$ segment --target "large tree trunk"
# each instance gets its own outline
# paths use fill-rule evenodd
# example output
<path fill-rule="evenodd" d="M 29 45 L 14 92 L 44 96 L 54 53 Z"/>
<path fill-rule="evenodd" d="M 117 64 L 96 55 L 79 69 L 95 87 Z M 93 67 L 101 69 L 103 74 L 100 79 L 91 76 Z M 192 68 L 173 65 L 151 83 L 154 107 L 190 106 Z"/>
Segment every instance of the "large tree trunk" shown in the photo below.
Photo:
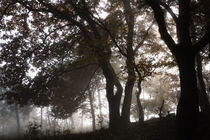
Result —
<path fill-rule="evenodd" d="M 121 117 L 121 123 L 123 128 L 127 128 L 130 122 L 130 112 L 131 102 L 133 89 L 136 77 L 135 76 L 134 66 L 132 65 L 134 65 L 132 61 L 128 58 L 127 57 L 128 61 L 127 59 L 127 65 L 128 75 L 126 84 L 125 89 L 125 95 L 123 105 Z"/>
<path fill-rule="evenodd" d="M 117 100 L 119 99 L 115 98 L 111 98 L 107 97 L 109 106 L 109 127 L 111 131 L 114 131 L 118 129 L 119 128 L 120 120 L 119 105 L 118 101 Z"/>
<path fill-rule="evenodd" d="M 192 0 L 178 0 L 178 6 L 179 12 L 178 17 L 173 13 L 169 6 L 166 5 L 166 9 L 172 16 L 172 17 L 176 23 L 177 31 L 178 44 L 177 45 L 170 34 L 169 34 L 165 20 L 164 13 L 160 5 L 164 6 L 167 3 L 162 3 L 158 0 L 145 0 L 151 7 L 153 9 L 155 18 L 158 24 L 159 30 L 161 37 L 165 42 L 168 47 L 176 58 L 180 73 L 181 93 L 180 99 L 177 108 L 177 119 L 176 117 L 177 125 L 178 139 L 184 140 L 188 139 L 193 140 L 198 140 L 198 119 L 199 107 L 198 100 L 197 85 L 195 67 L 195 54 L 199 52 L 209 41 L 209 29 L 210 25 L 207 21 L 208 28 L 206 33 L 196 44 L 192 45 L 192 39 L 190 35 L 190 25 L 191 9 L 190 5 Z M 206 12 L 208 16 L 209 11 L 207 7 L 204 0 L 204 7 L 208 12 Z M 209 22 L 208 18 L 207 19 Z"/>
<path fill-rule="evenodd" d="M 109 107 L 109 126 L 110 130 L 117 130 L 115 129 L 119 128 L 120 118 L 120 102 L 122 94 L 122 87 L 118 79 L 117 78 L 116 74 L 113 68 L 109 62 L 110 61 L 106 60 L 102 59 L 104 60 L 100 60 L 99 64 L 103 71 L 104 77 L 105 75 L 106 83 L 106 96 L 108 101 Z M 114 87 L 116 87 L 116 91 L 115 92 Z"/>
<path fill-rule="evenodd" d="M 132 93 L 136 78 L 135 72 L 134 61 L 134 55 L 133 44 L 134 26 L 134 15 L 132 10 L 131 7 L 130 1 L 126 0 L 123 0 L 124 9 L 124 13 L 127 25 L 127 31 L 128 29 L 127 36 L 127 40 L 126 44 L 127 50 L 127 58 L 126 63 L 128 75 L 125 87 L 125 94 L 122 111 L 121 118 L 122 129 L 123 128 L 127 128 L 130 122 L 130 109 L 131 105 Z"/>
<path fill-rule="evenodd" d="M 181 94 L 177 108 L 177 115 L 176 119 L 177 123 L 178 139 L 184 140 L 188 139 L 193 140 L 198 140 L 198 129 L 197 131 L 198 125 L 198 118 L 199 108 L 198 101 L 197 86 L 196 82 L 195 61 L 195 57 L 192 53 L 191 54 L 189 49 L 188 51 L 186 46 L 186 50 L 185 52 L 183 48 L 176 57 L 179 69 L 180 77 L 181 90 Z"/>

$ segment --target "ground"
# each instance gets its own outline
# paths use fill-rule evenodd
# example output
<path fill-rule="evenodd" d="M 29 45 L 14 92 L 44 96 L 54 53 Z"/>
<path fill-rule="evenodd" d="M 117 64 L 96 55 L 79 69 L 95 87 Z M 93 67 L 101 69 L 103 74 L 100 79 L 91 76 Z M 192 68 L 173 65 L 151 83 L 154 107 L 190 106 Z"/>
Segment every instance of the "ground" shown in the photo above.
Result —
<path fill-rule="evenodd" d="M 114 133 L 106 129 L 88 133 L 82 134 L 70 134 L 68 133 L 60 135 L 52 136 L 34 136 L 26 135 L 22 137 L 16 138 L 0 138 L 2 140 L 174 140 L 176 139 L 175 130 L 175 123 L 174 119 L 168 119 L 164 118 L 164 119 L 157 118 L 153 118 L 153 119 L 146 121 L 144 124 L 132 123 L 129 129 L 123 130 L 118 130 Z M 207 133 L 204 135 L 202 134 L 201 140 L 209 140 L 210 138 L 210 134 L 206 131 Z M 201 129 L 207 129 L 202 127 L 201 127 Z"/>

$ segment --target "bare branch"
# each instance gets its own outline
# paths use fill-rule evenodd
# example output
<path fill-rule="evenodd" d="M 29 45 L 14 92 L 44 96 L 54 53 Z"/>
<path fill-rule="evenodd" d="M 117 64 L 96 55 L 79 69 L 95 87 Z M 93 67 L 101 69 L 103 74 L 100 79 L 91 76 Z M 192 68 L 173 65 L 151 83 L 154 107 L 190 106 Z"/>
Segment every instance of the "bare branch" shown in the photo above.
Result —
<path fill-rule="evenodd" d="M 173 13 L 172 9 L 169 7 L 170 6 L 165 3 L 160 1 L 160 5 L 164 7 L 169 13 L 172 17 L 175 23 L 178 24 L 178 19 L 174 12 Z"/>
<path fill-rule="evenodd" d="M 43 43 L 45 43 L 46 39 L 53 33 L 67 26 L 71 25 L 73 24 L 66 24 L 53 30 L 48 33 L 43 40 Z"/>
<path fill-rule="evenodd" d="M 146 0 L 149 5 L 150 5 L 154 12 L 154 16 L 158 24 L 159 30 L 161 37 L 167 45 L 168 47 L 171 51 L 173 54 L 175 51 L 175 45 L 176 45 L 174 41 L 168 32 L 167 29 L 164 17 L 164 14 L 160 6 L 159 0 Z"/>
<path fill-rule="evenodd" d="M 97 23 L 95 20 L 95 23 L 109 35 L 111 39 L 114 44 L 118 49 L 121 54 L 125 57 L 129 57 L 127 55 L 121 48 L 118 44 L 114 37 L 110 31 L 103 22 L 102 22 L 98 19 L 93 16 L 93 18 L 97 20 Z"/>
<path fill-rule="evenodd" d="M 84 19 L 88 23 L 90 27 L 93 32 L 94 35 L 96 39 L 100 40 L 101 38 L 101 36 L 97 29 L 95 22 L 91 17 L 90 13 L 85 1 L 81 1 L 83 2 L 83 6 L 81 7 L 77 6 L 72 0 L 69 0 L 69 2 L 72 6 L 75 12 L 79 15 L 81 19 Z"/>
<path fill-rule="evenodd" d="M 149 32 L 152 27 L 154 23 L 154 19 L 153 21 L 149 27 L 146 31 L 146 33 L 141 41 L 138 45 L 139 46 L 136 46 L 135 50 L 134 48 L 134 52 L 135 54 L 138 50 L 143 44 L 148 36 Z"/>

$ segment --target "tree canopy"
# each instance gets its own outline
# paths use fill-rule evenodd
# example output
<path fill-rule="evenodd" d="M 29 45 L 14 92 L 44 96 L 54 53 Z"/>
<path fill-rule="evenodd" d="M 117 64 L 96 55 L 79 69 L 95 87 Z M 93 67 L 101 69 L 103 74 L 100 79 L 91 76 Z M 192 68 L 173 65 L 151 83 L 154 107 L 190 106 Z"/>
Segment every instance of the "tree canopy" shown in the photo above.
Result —
<path fill-rule="evenodd" d="M 0 81 L 3 91 L 0 99 L 5 100 L 9 103 L 14 103 L 22 105 L 31 104 L 39 106 L 52 106 L 52 110 L 56 117 L 64 118 L 68 117 L 79 108 L 88 96 L 87 91 L 95 84 L 100 83 L 105 85 L 105 92 L 109 107 L 109 129 L 114 130 L 121 128 L 128 128 L 130 121 L 130 115 L 132 104 L 132 97 L 134 92 L 136 94 L 139 116 L 139 120 L 144 121 L 144 110 L 142 106 L 149 106 L 149 103 L 140 100 L 142 88 L 142 83 L 152 84 L 154 88 L 146 88 L 147 92 L 154 96 L 157 102 L 153 104 L 165 104 L 165 113 L 170 110 L 172 104 L 177 105 L 177 115 L 176 119 L 178 134 L 178 138 L 183 139 L 190 138 L 194 139 L 198 138 L 198 123 L 199 105 L 207 116 L 210 115 L 210 108 L 202 73 L 202 60 L 195 62 L 202 50 L 208 46 L 210 37 L 209 15 L 210 9 L 207 0 L 196 1 L 194 0 L 188 0 L 184 1 L 180 0 L 148 0 L 144 1 L 140 0 L 134 0 L 130 1 L 126 0 L 109 0 L 105 1 L 97 0 L 88 1 L 84 0 L 2 0 L 0 3 L 0 42 L 0 62 L 1 74 Z M 205 49 L 201 55 L 208 64 L 209 49 Z M 102 76 L 104 80 L 96 80 L 98 75 Z M 177 75 L 175 71 L 179 71 L 179 78 Z M 180 80 L 180 84 L 176 81 Z"/>

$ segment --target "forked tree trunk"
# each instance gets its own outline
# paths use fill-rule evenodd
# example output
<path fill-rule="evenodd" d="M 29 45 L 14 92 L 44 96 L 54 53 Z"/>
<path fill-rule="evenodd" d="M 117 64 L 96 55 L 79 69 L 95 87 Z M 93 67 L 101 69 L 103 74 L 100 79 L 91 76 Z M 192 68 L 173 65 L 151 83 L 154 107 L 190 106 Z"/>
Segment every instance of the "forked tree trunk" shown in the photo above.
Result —
<path fill-rule="evenodd" d="M 181 52 L 176 57 L 179 69 L 180 80 L 181 88 L 181 94 L 177 108 L 177 115 L 176 119 L 177 123 L 178 139 L 184 140 L 188 139 L 193 140 L 198 140 L 198 129 L 197 131 L 198 125 L 198 117 L 199 109 L 198 100 L 197 87 L 196 80 L 195 61 L 195 56 L 192 54 L 186 48 L 187 52 L 186 50 L 185 52 L 183 48 Z"/>
<path fill-rule="evenodd" d="M 134 54 L 133 45 L 134 27 L 134 13 L 133 13 L 130 1 L 126 0 L 121 1 L 123 2 L 124 10 L 125 20 L 127 24 L 127 30 L 126 49 L 127 50 L 126 53 L 127 54 L 126 63 L 127 72 L 128 74 L 126 83 L 125 88 L 125 95 L 122 109 L 121 118 L 121 122 L 122 128 L 127 128 L 130 122 L 130 112 L 132 95 L 133 89 L 135 82 L 136 79 L 134 63 Z"/>
<path fill-rule="evenodd" d="M 118 79 L 117 78 L 116 73 L 115 73 L 113 68 L 109 62 L 109 60 L 103 60 L 105 59 L 101 60 L 100 60 L 99 64 L 103 71 L 104 77 L 105 75 L 106 83 L 106 96 L 108 101 L 109 109 L 109 127 L 111 131 L 114 131 L 118 129 L 119 128 L 120 118 L 120 102 L 122 94 L 122 87 Z M 116 88 L 116 91 L 113 89 Z"/>

